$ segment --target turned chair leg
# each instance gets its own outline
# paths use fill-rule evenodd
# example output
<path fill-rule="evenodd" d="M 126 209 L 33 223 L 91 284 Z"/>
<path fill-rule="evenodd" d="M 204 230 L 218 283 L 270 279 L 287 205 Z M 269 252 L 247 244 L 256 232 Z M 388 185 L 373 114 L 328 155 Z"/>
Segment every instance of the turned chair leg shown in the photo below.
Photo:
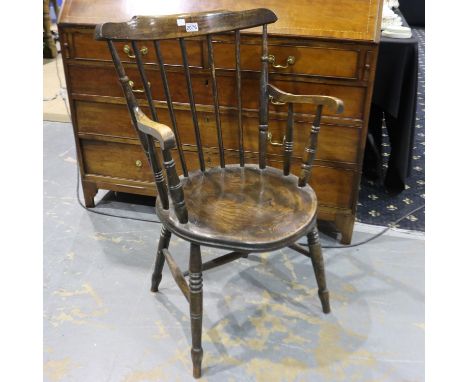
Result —
<path fill-rule="evenodd" d="M 319 234 L 316 225 L 311 232 L 307 236 L 308 244 L 315 275 L 318 286 L 318 294 L 322 305 L 323 313 L 330 313 L 329 293 L 327 289 L 326 283 L 325 270 L 323 258 L 322 251 L 319 239 Z"/>
<path fill-rule="evenodd" d="M 157 292 L 160 283 L 162 278 L 162 272 L 165 262 L 165 257 L 162 251 L 164 249 L 168 249 L 171 237 L 171 232 L 163 225 L 162 225 L 159 243 L 156 258 L 154 270 L 152 277 L 151 290 L 153 292 Z"/>
<path fill-rule="evenodd" d="M 203 300 L 202 269 L 200 247 L 201 246 L 191 243 L 190 248 L 189 273 L 190 305 L 191 331 L 192 333 L 192 345 L 191 354 L 193 365 L 193 378 L 201 378 L 201 366 L 203 354 L 203 350 L 201 345 L 202 327 Z"/>

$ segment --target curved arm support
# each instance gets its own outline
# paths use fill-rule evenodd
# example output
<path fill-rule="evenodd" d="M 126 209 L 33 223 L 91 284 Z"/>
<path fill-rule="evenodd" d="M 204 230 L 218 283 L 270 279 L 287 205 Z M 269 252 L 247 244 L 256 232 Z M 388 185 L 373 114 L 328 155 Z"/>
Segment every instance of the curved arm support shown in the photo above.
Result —
<path fill-rule="evenodd" d="M 187 223 L 188 219 L 188 212 L 185 203 L 183 188 L 179 178 L 175 167 L 175 163 L 170 150 L 176 148 L 176 142 L 174 132 L 167 126 L 149 119 L 137 106 L 134 111 L 139 130 L 155 139 L 159 142 L 162 151 L 164 167 L 166 171 L 167 181 L 170 195 L 175 213 L 181 224 Z M 155 174 L 156 182 L 163 181 L 162 174 L 161 175 Z M 156 160 L 156 155 L 154 154 L 154 160 Z"/>
<path fill-rule="evenodd" d="M 278 88 L 268 83 L 268 90 L 269 94 L 274 101 L 278 101 L 286 103 L 303 103 L 317 105 L 327 106 L 332 111 L 337 114 L 343 113 L 344 108 L 343 101 L 338 98 L 330 96 L 314 95 L 297 95 L 285 92 Z"/>
<path fill-rule="evenodd" d="M 154 121 L 148 118 L 139 107 L 135 107 L 134 110 L 135 115 L 138 126 L 138 129 L 146 134 L 150 135 L 158 141 L 162 150 L 171 149 L 176 148 L 176 143 L 175 136 L 171 128 L 163 124 Z"/>
<path fill-rule="evenodd" d="M 302 160 L 301 168 L 301 172 L 298 183 L 299 188 L 308 185 L 311 176 L 312 168 L 312 164 L 315 158 L 316 154 L 321 119 L 323 107 L 327 107 L 333 112 L 337 114 L 343 113 L 344 108 L 343 101 L 336 97 L 317 95 L 297 95 L 285 92 L 268 83 L 268 91 L 269 95 L 273 100 L 283 102 L 289 104 L 288 117 L 288 122 L 289 130 L 291 130 L 294 122 L 293 110 L 292 106 L 296 103 L 302 103 L 316 105 L 315 117 L 311 127 L 309 141 L 305 148 Z M 285 168 L 285 174 L 289 174 L 289 162 L 286 163 L 292 150 L 285 150 L 285 162 L 287 165 Z M 291 140 L 290 144 L 292 148 L 292 132 L 290 132 Z"/>

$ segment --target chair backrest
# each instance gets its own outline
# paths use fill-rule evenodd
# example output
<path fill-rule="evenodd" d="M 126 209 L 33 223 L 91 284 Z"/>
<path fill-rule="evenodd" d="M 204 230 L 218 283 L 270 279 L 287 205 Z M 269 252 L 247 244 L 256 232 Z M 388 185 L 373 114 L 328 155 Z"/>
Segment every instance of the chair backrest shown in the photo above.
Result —
<path fill-rule="evenodd" d="M 219 155 L 219 167 L 225 167 L 225 154 L 221 124 L 219 99 L 213 48 L 213 34 L 222 33 L 233 33 L 235 38 L 235 68 L 239 153 L 239 164 L 244 167 L 244 135 L 242 117 L 242 88 L 240 46 L 241 42 L 240 30 L 262 26 L 262 47 L 259 59 L 261 63 L 259 101 L 259 165 L 262 169 L 266 167 L 268 131 L 268 105 L 269 97 L 276 89 L 268 84 L 268 67 L 269 63 L 267 33 L 267 25 L 276 21 L 277 17 L 271 10 L 261 8 L 239 12 L 219 11 L 155 17 L 135 16 L 129 22 L 100 24 L 95 29 L 95 39 L 107 41 L 110 52 L 125 95 L 132 122 L 136 130 L 153 170 L 160 201 L 164 209 L 169 209 L 168 191 L 180 222 L 185 223 L 188 219 L 184 201 L 183 191 L 171 155 L 171 148 L 177 148 L 183 175 L 188 177 L 188 170 L 181 141 L 160 40 L 178 39 L 180 47 L 183 67 L 194 130 L 200 170 L 205 172 L 206 168 L 194 93 L 193 89 L 186 45 L 186 38 L 201 36 L 206 38 L 208 64 L 212 87 L 213 107 L 215 117 Z M 166 184 L 160 160 L 154 149 L 154 137 L 159 140 L 159 135 L 155 135 L 141 123 L 142 118 L 146 118 L 140 110 L 129 79 L 114 45 L 114 41 L 123 41 L 131 44 L 153 122 L 158 122 L 158 117 L 138 43 L 144 41 L 152 41 L 156 54 L 167 106 L 174 136 L 174 147 L 160 143 L 167 180 Z M 316 130 L 312 129 L 310 144 L 314 146 L 313 151 L 306 153 L 303 165 L 303 171 L 298 186 L 305 186 L 310 175 L 310 166 L 315 153 L 316 137 L 323 101 L 308 101 L 317 105 Z M 289 175 L 292 145 L 293 106 L 290 102 L 288 110 L 288 121 L 284 145 L 284 174 Z M 292 95 L 280 92 L 276 96 L 289 103 Z"/>

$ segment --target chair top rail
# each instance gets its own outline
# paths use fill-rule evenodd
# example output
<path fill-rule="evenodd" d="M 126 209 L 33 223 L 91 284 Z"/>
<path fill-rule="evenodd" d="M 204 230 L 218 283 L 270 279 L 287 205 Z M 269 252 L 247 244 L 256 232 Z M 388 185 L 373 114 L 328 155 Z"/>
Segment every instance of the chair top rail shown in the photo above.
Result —
<path fill-rule="evenodd" d="M 237 11 L 220 10 L 207 12 L 154 17 L 148 16 L 135 16 L 128 22 L 115 23 L 111 22 L 97 25 L 95 31 L 95 38 L 98 40 L 113 40 L 117 41 L 138 40 L 159 40 L 191 37 L 217 33 L 229 32 L 234 30 L 247 29 L 275 22 L 278 18 L 271 10 L 263 8 L 251 9 L 253 10 Z"/>

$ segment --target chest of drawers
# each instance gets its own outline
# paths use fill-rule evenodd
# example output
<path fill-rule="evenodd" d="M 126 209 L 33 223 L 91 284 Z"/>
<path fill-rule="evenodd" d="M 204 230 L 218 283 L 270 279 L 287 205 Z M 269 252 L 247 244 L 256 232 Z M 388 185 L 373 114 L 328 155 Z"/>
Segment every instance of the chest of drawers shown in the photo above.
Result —
<path fill-rule="evenodd" d="M 283 90 L 298 94 L 319 94 L 336 96 L 344 101 L 345 111 L 339 118 L 328 115 L 326 109 L 311 183 L 317 193 L 320 202 L 319 219 L 333 222 L 341 233 L 343 243 L 350 243 L 353 228 L 378 46 L 381 0 L 304 0 L 291 3 L 272 0 L 262 2 L 262 6 L 272 9 L 280 19 L 269 28 L 269 52 L 274 58 L 270 66 L 270 82 Z M 82 183 L 86 205 L 92 208 L 97 190 L 102 189 L 149 195 L 156 195 L 150 169 L 130 121 L 123 96 L 106 44 L 93 40 L 94 25 L 107 21 L 124 21 L 137 14 L 170 14 L 220 9 L 242 10 L 255 7 L 248 1 L 242 0 L 232 4 L 225 1 L 200 1 L 186 0 L 173 5 L 149 3 L 139 0 L 130 2 L 105 0 L 95 3 L 88 0 L 67 0 L 64 5 L 59 20 L 59 32 Z M 218 35 L 214 41 L 215 64 L 217 71 L 222 124 L 227 163 L 239 163 L 238 151 L 233 35 Z M 258 105 L 260 41 L 257 29 L 242 34 L 241 57 L 243 88 L 244 141 L 246 163 L 258 163 Z M 212 108 L 211 81 L 209 77 L 206 40 L 194 39 L 186 42 L 207 164 L 217 165 L 216 126 Z M 166 64 L 185 156 L 189 170 L 197 168 L 198 162 L 194 148 L 195 139 L 178 44 L 175 40 L 161 43 Z M 268 165 L 282 168 L 281 143 L 285 128 L 286 110 L 283 105 L 270 105 L 270 128 L 271 136 L 268 153 Z M 153 47 L 140 44 L 151 88 L 161 122 L 170 124 Z M 312 111 L 303 106 L 297 108 L 293 172 L 298 173 L 301 155 L 308 135 Z M 131 49 L 121 42 L 117 47 L 130 79 L 134 79 L 135 92 L 145 110 L 144 96 Z"/>

